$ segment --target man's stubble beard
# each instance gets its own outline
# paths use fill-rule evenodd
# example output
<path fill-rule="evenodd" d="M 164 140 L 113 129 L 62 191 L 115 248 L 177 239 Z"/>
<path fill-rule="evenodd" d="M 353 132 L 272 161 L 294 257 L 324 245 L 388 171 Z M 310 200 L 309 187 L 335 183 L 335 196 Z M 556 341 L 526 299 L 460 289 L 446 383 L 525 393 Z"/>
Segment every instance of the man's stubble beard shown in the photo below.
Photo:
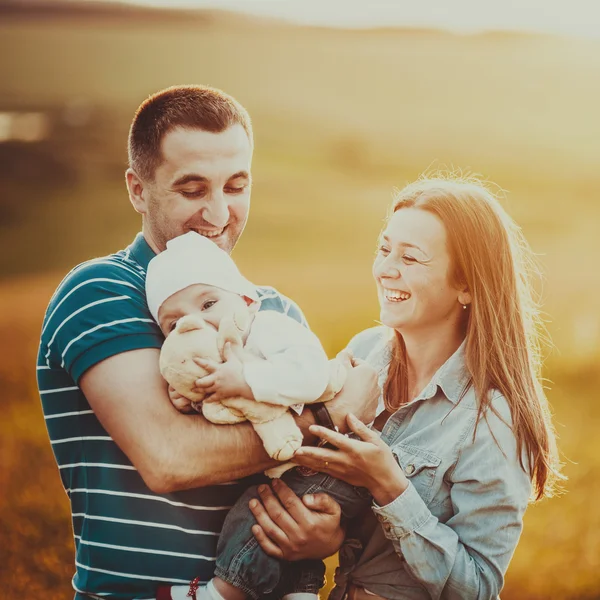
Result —
<path fill-rule="evenodd" d="M 166 250 L 166 243 L 184 232 L 175 230 L 174 226 L 169 224 L 169 221 L 161 207 L 160 202 L 153 194 L 150 194 L 148 202 L 148 210 L 145 216 L 148 232 L 160 252 Z"/>
<path fill-rule="evenodd" d="M 161 206 L 160 200 L 158 200 L 154 194 L 150 193 L 148 201 L 148 210 L 145 216 L 147 223 L 150 236 L 160 252 L 165 251 L 167 242 L 185 233 L 193 228 L 188 226 L 193 217 L 192 217 L 178 228 L 170 222 Z M 247 221 L 247 216 L 242 224 L 232 221 L 228 224 L 227 232 L 228 236 L 223 241 L 226 243 L 218 246 L 230 255 L 244 229 Z M 237 227 L 239 231 L 234 232 L 234 227 Z M 235 238 L 231 237 L 235 234 Z"/>

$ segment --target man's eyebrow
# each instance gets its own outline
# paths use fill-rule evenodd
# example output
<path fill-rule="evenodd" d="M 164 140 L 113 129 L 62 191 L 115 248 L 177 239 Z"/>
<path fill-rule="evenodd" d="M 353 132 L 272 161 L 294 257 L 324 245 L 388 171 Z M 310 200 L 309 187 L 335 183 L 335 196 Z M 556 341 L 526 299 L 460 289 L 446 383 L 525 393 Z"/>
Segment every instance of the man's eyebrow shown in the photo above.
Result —
<path fill-rule="evenodd" d="M 248 172 L 244 170 L 245 171 L 240 171 L 232 175 L 228 180 L 236 179 L 240 178 L 244 178 L 249 179 L 249 174 Z"/>
<path fill-rule="evenodd" d="M 205 183 L 209 181 L 209 178 L 202 176 L 198 174 L 187 174 L 180 177 L 172 183 L 173 186 L 179 186 L 184 185 L 188 183 Z M 228 178 L 228 181 L 242 178 L 249 179 L 249 172 L 245 171 L 240 171 L 234 174 Z"/>
<path fill-rule="evenodd" d="M 209 181 L 209 178 L 196 174 L 187 174 L 182 176 L 173 182 L 173 186 L 183 185 L 191 182 L 195 182 L 204 183 Z"/>

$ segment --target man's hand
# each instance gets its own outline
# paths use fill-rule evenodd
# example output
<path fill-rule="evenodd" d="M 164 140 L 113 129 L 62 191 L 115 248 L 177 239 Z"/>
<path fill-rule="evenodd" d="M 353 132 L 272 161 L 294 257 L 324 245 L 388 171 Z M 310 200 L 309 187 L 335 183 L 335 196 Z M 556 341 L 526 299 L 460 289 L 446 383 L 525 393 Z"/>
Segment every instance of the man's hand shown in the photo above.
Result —
<path fill-rule="evenodd" d="M 375 419 L 377 406 L 381 392 L 377 379 L 377 371 L 372 367 L 362 360 L 354 358 L 348 351 L 343 351 L 338 354 L 337 358 L 342 361 L 348 371 L 346 381 L 340 393 L 333 399 L 326 404 L 334 423 L 341 432 L 348 432 L 346 417 L 349 413 L 353 414 L 364 423 L 370 423 Z"/>
<path fill-rule="evenodd" d="M 311 559 L 322 559 L 332 555 L 341 547 L 345 534 L 340 525 L 341 512 L 339 504 L 325 493 L 306 495 L 301 499 L 280 479 L 274 479 L 271 483 L 274 493 L 268 485 L 258 486 L 262 503 L 257 500 L 250 501 L 250 508 L 257 521 L 252 530 L 259 544 L 268 555 L 288 561 Z"/>
<path fill-rule="evenodd" d="M 207 371 L 208 375 L 196 380 L 194 388 L 203 390 L 207 395 L 203 401 L 219 401 L 230 398 L 241 397 L 251 400 L 255 400 L 254 395 L 244 376 L 242 361 L 232 349 L 230 342 L 226 342 L 223 354 L 225 361 L 221 363 L 206 359 L 194 358 L 194 362 Z"/>

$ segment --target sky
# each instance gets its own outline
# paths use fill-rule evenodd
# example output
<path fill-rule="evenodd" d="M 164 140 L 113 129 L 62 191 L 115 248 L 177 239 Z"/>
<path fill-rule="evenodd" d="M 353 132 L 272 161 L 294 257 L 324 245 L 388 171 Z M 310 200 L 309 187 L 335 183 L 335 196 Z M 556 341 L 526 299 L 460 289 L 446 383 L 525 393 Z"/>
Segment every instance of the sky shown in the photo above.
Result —
<path fill-rule="evenodd" d="M 443 28 L 458 32 L 476 32 L 488 30 L 510 30 L 540 32 L 600 39 L 600 0 L 129 0 L 135 3 L 158 6 L 179 6 L 187 8 L 221 8 L 280 18 L 306 24 L 342 27 L 359 27 L 396 26 Z"/>

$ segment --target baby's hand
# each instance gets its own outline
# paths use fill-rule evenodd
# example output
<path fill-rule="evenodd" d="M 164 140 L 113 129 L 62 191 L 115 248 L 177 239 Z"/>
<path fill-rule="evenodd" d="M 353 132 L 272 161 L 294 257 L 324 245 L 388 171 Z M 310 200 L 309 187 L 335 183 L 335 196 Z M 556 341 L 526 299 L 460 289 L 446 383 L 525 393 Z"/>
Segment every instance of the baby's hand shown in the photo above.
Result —
<path fill-rule="evenodd" d="M 231 398 L 240 397 L 246 398 L 251 400 L 255 399 L 252 391 L 245 379 L 243 371 L 243 364 L 240 359 L 233 351 L 229 342 L 226 342 L 223 354 L 226 362 L 220 363 L 206 359 L 194 358 L 195 362 L 209 373 L 209 374 L 195 381 L 195 387 L 203 389 L 208 395 L 204 400 L 205 402 L 218 401 Z"/>
<path fill-rule="evenodd" d="M 170 384 L 168 390 L 169 397 L 172 403 L 177 410 L 183 413 L 194 413 L 195 411 L 190 400 L 177 392 Z"/>

